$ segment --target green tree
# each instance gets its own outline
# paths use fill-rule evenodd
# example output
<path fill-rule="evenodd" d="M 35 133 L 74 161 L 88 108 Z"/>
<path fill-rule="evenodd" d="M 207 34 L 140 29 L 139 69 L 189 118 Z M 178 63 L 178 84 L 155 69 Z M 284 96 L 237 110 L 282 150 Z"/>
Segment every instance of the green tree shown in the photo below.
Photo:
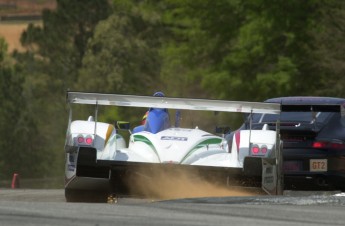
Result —
<path fill-rule="evenodd" d="M 78 83 L 80 89 L 91 90 L 101 92 L 149 94 L 160 85 L 159 77 L 161 65 L 161 59 L 159 54 L 161 35 L 163 29 L 160 21 L 160 17 L 155 10 L 150 7 L 151 1 L 134 1 L 114 1 L 114 12 L 109 18 L 99 23 L 95 30 L 95 34 L 89 42 L 87 51 L 83 61 L 83 66 L 80 71 L 80 75 Z"/>
<path fill-rule="evenodd" d="M 30 114 L 23 87 L 25 80 L 21 73 L 21 69 L 9 55 L 7 55 L 7 45 L 4 39 L 0 38 L 0 134 L 1 138 L 0 143 L 0 168 L 1 170 L 0 179 L 10 179 L 13 173 L 18 173 L 24 177 L 34 177 L 43 176 L 42 172 L 49 169 L 47 167 L 49 160 L 49 155 L 45 159 L 43 153 L 36 149 L 36 145 L 41 140 L 35 136 L 37 132 L 37 128 Z"/>
<path fill-rule="evenodd" d="M 288 1 L 278 0 L 274 1 L 266 0 L 238 1 L 234 0 L 206 1 L 195 1 L 179 0 L 175 10 L 169 19 L 180 25 L 176 32 L 181 36 L 184 43 L 178 42 L 171 48 L 177 49 L 183 45 L 176 57 L 182 57 L 183 66 L 189 70 L 196 80 L 202 81 L 203 87 L 211 93 L 213 97 L 219 98 L 245 100 L 262 100 L 269 97 L 285 95 L 308 95 L 316 92 L 324 76 L 318 65 L 320 60 L 313 50 L 315 49 L 315 33 L 319 29 L 320 12 L 325 5 L 323 0 L 307 1 L 292 0 Z M 303 88 L 308 84 L 308 89 Z"/>
<path fill-rule="evenodd" d="M 75 1 L 63 0 L 57 0 L 57 7 L 55 11 L 48 10 L 44 10 L 42 14 L 43 26 L 30 24 L 21 37 L 21 41 L 24 46 L 30 49 L 30 53 L 35 54 L 36 60 L 38 56 L 46 65 L 44 71 L 52 77 L 56 87 L 54 91 L 63 90 L 74 87 L 74 85 L 77 80 L 77 70 L 81 67 L 83 58 L 85 54 L 87 43 L 90 37 L 92 37 L 94 29 L 100 20 L 106 19 L 111 12 L 111 8 L 107 0 L 101 0 L 97 1 L 89 0 L 79 0 Z"/>
<path fill-rule="evenodd" d="M 151 95 L 158 90 L 165 90 L 165 84 L 160 79 L 160 75 L 162 64 L 162 60 L 159 52 L 165 36 L 165 29 L 161 21 L 161 15 L 159 11 L 161 1 L 145 1 L 137 0 L 125 1 L 117 0 L 113 2 L 113 14 L 107 19 L 102 21 L 97 25 L 94 35 L 90 40 L 88 46 L 83 62 L 82 67 L 79 72 L 78 90 L 90 90 L 96 92 L 118 93 L 144 95 Z M 104 120 L 110 121 L 121 118 L 132 121 L 134 125 L 138 124 L 144 111 L 143 109 L 137 109 L 128 111 L 122 108 L 120 112 L 108 108 L 104 113 Z"/>
<path fill-rule="evenodd" d="M 54 175 L 62 175 L 64 156 L 63 152 L 65 135 L 67 126 L 67 120 L 68 114 L 66 110 L 65 93 L 67 89 L 74 89 L 78 78 L 78 71 L 82 65 L 82 60 L 85 54 L 87 43 L 90 37 L 92 37 L 94 29 L 98 22 L 108 17 L 111 11 L 110 3 L 106 0 L 94 1 L 90 0 L 76 1 L 62 0 L 58 0 L 56 10 L 44 10 L 42 16 L 42 25 L 36 25 L 30 24 L 26 30 L 22 35 L 21 40 L 22 44 L 29 50 L 24 53 L 15 53 L 14 56 L 21 68 L 20 73 L 25 80 L 22 87 L 27 105 L 27 113 L 35 127 L 27 127 L 27 133 L 32 136 L 26 145 L 32 147 L 31 157 L 38 156 L 42 161 L 31 166 L 41 170 L 41 177 L 43 174 Z M 50 165 L 48 170 L 43 164 Z M 34 146 L 31 142 L 35 141 Z"/>
<path fill-rule="evenodd" d="M 345 87 L 344 89 L 345 79 L 344 75 L 345 71 L 345 47 L 343 44 L 345 40 L 345 1 L 324 1 L 322 10 L 320 12 L 319 29 L 314 32 L 316 41 L 315 46 L 318 48 L 315 48 L 314 52 L 318 58 L 318 68 L 324 75 L 317 90 L 315 91 L 316 95 L 332 96 L 339 97 L 345 97 Z"/>

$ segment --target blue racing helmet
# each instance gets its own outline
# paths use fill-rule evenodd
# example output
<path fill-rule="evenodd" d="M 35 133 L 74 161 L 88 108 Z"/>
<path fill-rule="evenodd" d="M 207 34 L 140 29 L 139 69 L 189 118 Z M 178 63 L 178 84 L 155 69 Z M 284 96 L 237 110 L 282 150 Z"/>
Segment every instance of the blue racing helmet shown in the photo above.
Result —
<path fill-rule="evenodd" d="M 155 97 L 164 97 L 165 96 L 163 92 L 157 91 L 159 92 L 156 92 L 152 95 Z"/>

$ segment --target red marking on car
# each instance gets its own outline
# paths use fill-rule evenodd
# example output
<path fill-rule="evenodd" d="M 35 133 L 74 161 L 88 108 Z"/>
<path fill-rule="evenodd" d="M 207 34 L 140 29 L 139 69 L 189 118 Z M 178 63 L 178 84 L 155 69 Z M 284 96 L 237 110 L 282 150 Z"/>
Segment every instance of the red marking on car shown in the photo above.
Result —
<path fill-rule="evenodd" d="M 253 146 L 252 149 L 252 153 L 257 154 L 258 154 L 260 150 L 258 146 Z"/>
<path fill-rule="evenodd" d="M 86 143 L 88 144 L 92 144 L 93 140 L 93 139 L 89 137 L 87 138 L 86 139 Z"/>
<path fill-rule="evenodd" d="M 239 153 L 240 139 L 240 131 L 238 131 L 235 133 L 235 137 L 237 152 Z"/>
<path fill-rule="evenodd" d="M 345 144 L 343 143 L 335 142 L 319 141 L 315 141 L 312 146 L 313 148 L 317 148 L 322 149 L 322 148 L 339 149 L 343 149 L 345 148 Z"/>
<path fill-rule="evenodd" d="M 268 148 L 264 146 L 261 148 L 261 152 L 264 154 L 266 154 L 268 149 L 266 149 Z"/>
<path fill-rule="evenodd" d="M 78 137 L 78 143 L 83 143 L 84 142 L 84 138 L 82 137 Z"/>

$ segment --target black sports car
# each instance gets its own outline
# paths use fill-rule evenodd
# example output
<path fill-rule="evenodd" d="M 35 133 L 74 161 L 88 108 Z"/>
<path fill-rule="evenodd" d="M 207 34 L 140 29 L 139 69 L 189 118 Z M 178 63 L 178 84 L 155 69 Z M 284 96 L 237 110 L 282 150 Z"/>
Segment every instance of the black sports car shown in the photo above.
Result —
<path fill-rule="evenodd" d="M 254 114 L 248 118 L 247 122 L 243 124 L 240 129 L 244 129 L 249 126 L 248 121 L 252 119 L 252 128 L 260 128 L 267 123 L 270 129 L 276 129 L 276 125 L 277 117 L 280 117 L 280 132 L 283 143 L 283 162 L 284 184 L 285 189 L 296 189 L 341 190 L 345 191 L 345 113 L 344 109 L 345 105 L 345 99 L 328 97 L 315 97 L 300 96 L 296 97 L 284 97 L 269 99 L 264 102 L 271 103 L 281 103 L 282 112 L 280 115 L 262 114 Z"/>

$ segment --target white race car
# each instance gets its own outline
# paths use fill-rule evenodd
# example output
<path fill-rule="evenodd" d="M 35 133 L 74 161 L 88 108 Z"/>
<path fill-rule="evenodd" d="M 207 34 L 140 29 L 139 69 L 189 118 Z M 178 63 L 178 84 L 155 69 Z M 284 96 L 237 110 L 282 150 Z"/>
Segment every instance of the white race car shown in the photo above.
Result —
<path fill-rule="evenodd" d="M 66 101 L 70 104 L 89 104 L 95 106 L 95 115 L 90 117 L 86 120 L 78 120 L 72 121 L 72 107 L 70 107 L 70 117 L 68 125 L 65 148 L 66 154 L 65 177 L 65 196 L 67 201 L 90 201 L 97 197 L 101 201 L 111 194 L 122 195 L 136 195 L 131 193 L 132 189 L 128 187 L 127 179 L 134 175 L 148 178 L 156 172 L 181 170 L 186 171 L 196 170 L 198 174 L 211 179 L 217 178 L 225 182 L 231 179 L 256 176 L 260 177 L 264 174 L 262 182 L 267 185 L 266 189 L 276 194 L 279 181 L 279 151 L 280 147 L 279 128 L 275 130 L 268 130 L 266 126 L 258 130 L 242 130 L 237 132 L 230 141 L 226 139 L 226 134 L 216 135 L 197 128 L 184 128 L 170 125 L 170 117 L 167 109 L 229 112 L 280 114 L 280 104 L 199 99 L 175 98 L 127 95 L 94 93 L 68 92 Z M 149 108 L 145 125 L 134 128 L 129 137 L 128 146 L 126 140 L 117 132 L 121 129 L 129 129 L 129 123 L 118 121 L 114 124 L 97 121 L 97 110 L 99 105 L 106 105 Z"/>

